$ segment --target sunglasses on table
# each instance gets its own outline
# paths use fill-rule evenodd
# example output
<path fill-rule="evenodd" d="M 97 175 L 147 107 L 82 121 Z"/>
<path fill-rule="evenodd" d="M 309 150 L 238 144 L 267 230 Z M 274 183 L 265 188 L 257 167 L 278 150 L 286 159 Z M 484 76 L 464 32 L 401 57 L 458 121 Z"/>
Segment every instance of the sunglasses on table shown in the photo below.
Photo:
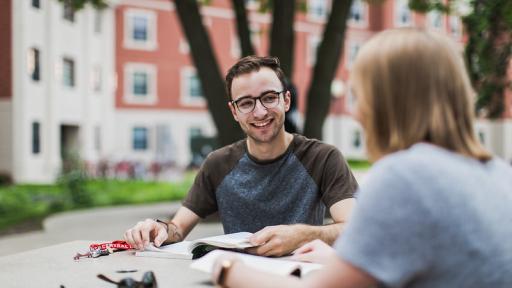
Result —
<path fill-rule="evenodd" d="M 130 277 L 124 278 L 119 281 L 115 281 L 102 274 L 98 274 L 97 277 L 100 279 L 113 284 L 116 284 L 118 288 L 158 288 L 156 278 L 153 272 L 152 271 L 148 271 L 144 273 L 141 281 L 137 281 Z"/>

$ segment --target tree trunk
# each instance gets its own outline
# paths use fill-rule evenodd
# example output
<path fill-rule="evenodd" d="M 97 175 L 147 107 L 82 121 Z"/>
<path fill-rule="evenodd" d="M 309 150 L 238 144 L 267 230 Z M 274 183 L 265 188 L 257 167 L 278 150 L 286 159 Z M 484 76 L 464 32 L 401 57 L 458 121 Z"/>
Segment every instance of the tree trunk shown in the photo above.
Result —
<path fill-rule="evenodd" d="M 203 93 L 206 100 L 215 125 L 217 129 L 218 144 L 223 146 L 234 142 L 244 137 L 239 125 L 233 119 L 227 104 L 228 101 L 224 85 L 224 81 L 217 63 L 209 37 L 205 28 L 202 23 L 202 18 L 199 12 L 199 7 L 196 0 L 176 0 L 175 3 L 177 13 L 179 17 L 182 29 L 188 41 L 192 58 L 194 63 L 200 80 Z"/>
<path fill-rule="evenodd" d="M 288 79 L 292 79 L 294 52 L 294 33 L 293 28 L 295 12 L 295 0 L 276 0 L 272 2 L 273 7 L 272 11 L 273 15 L 272 28 L 270 38 L 270 44 L 269 55 L 279 58 L 283 70 Z"/>
<path fill-rule="evenodd" d="M 232 4 L 236 17 L 236 23 L 238 38 L 240 43 L 241 51 L 241 56 L 243 57 L 256 54 L 255 53 L 251 40 L 251 33 L 249 28 L 247 15 L 245 7 L 245 0 L 232 0 Z"/>
<path fill-rule="evenodd" d="M 346 24 L 349 14 L 352 0 L 333 0 L 331 12 L 323 34 L 323 39 L 317 50 L 313 76 L 307 95 L 306 115 L 305 119 L 304 135 L 310 138 L 322 139 L 322 129 L 331 104 L 331 93 L 330 88 L 341 57 L 346 28 Z"/>

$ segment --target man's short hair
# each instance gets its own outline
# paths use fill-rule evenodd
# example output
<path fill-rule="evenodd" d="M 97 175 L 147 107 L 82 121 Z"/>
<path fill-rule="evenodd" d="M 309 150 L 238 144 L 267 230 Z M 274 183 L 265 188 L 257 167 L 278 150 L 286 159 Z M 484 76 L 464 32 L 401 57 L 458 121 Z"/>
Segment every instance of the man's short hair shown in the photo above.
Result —
<path fill-rule="evenodd" d="M 263 57 L 251 55 L 252 56 L 247 56 L 241 59 L 230 68 L 226 76 L 226 87 L 227 93 L 229 100 L 232 100 L 231 88 L 233 79 L 243 74 L 247 74 L 255 71 L 259 71 L 262 67 L 266 67 L 271 69 L 275 72 L 283 87 L 283 89 L 286 89 L 286 78 L 280 66 L 279 58 L 268 56 Z"/>

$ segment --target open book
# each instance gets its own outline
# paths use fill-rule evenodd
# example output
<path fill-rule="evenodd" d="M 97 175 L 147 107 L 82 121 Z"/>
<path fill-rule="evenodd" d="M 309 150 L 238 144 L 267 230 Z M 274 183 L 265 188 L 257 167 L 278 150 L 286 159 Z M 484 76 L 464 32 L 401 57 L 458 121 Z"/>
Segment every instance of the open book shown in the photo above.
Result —
<path fill-rule="evenodd" d="M 229 234 L 198 239 L 193 241 L 184 241 L 159 247 L 155 247 L 152 243 L 142 251 L 137 251 L 134 256 L 156 257 L 163 258 L 186 259 L 196 259 L 215 249 L 220 248 L 234 250 L 240 250 L 255 246 L 250 244 L 248 239 L 253 233 L 245 232 L 240 232 L 238 233 Z"/>
<path fill-rule="evenodd" d="M 256 256 L 247 254 L 237 253 L 237 257 L 245 264 L 255 269 L 265 272 L 281 275 L 292 275 L 300 277 L 306 275 L 311 272 L 321 269 L 324 265 L 313 263 L 300 262 L 281 258 L 271 258 L 260 256 Z M 211 274 L 215 261 L 219 255 L 223 253 L 223 251 L 217 250 L 209 253 L 203 257 L 192 262 L 190 268 Z"/>

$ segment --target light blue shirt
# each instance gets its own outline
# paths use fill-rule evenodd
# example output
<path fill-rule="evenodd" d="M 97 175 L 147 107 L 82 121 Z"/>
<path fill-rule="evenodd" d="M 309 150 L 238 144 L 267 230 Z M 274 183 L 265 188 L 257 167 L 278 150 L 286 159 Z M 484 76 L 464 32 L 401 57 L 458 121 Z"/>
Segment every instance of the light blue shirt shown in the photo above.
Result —
<path fill-rule="evenodd" d="M 339 257 L 370 274 L 387 287 L 512 287 L 512 167 L 497 158 L 484 163 L 429 144 L 422 143 L 405 150 L 388 156 L 375 164 L 357 195 L 357 206 L 344 232 L 334 245 Z"/>

